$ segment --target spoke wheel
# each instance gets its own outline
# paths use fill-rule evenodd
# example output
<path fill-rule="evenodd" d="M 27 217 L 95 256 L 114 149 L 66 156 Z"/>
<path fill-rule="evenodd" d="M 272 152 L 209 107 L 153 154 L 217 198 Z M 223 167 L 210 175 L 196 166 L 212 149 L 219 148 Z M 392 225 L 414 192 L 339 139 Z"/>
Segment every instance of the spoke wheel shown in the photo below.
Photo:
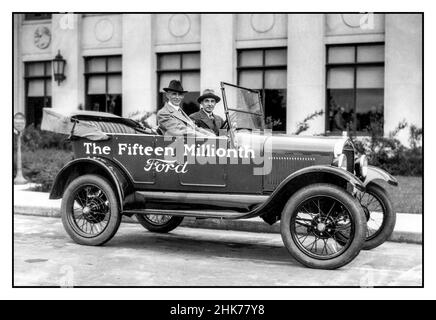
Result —
<path fill-rule="evenodd" d="M 171 215 L 145 215 L 144 218 L 148 220 L 151 223 L 157 226 L 161 226 L 164 225 L 170 221 L 172 217 Z"/>
<path fill-rule="evenodd" d="M 373 183 L 370 183 L 366 188 L 366 192 L 359 192 L 355 195 L 364 210 L 367 221 L 366 242 L 365 240 L 364 249 L 372 249 L 384 243 L 391 235 L 394 229 L 396 221 L 396 215 L 393 209 L 393 206 L 385 189 L 380 186 Z"/>
<path fill-rule="evenodd" d="M 296 244 L 308 255 L 317 259 L 331 259 L 344 253 L 351 243 L 355 232 L 354 228 L 353 217 L 341 202 L 334 198 L 326 196 L 319 196 L 308 199 L 299 205 L 291 221 L 291 233 Z M 346 235 L 346 241 L 344 242 L 337 239 L 343 237 Z"/>
<path fill-rule="evenodd" d="M 357 200 L 340 187 L 328 184 L 313 184 L 298 191 L 288 200 L 282 212 L 280 225 L 283 242 L 290 253 L 297 261 L 311 268 L 334 269 L 344 266 L 353 260 L 359 253 L 365 240 L 366 222 L 362 208 Z"/>
<path fill-rule="evenodd" d="M 383 228 L 384 222 L 385 222 L 384 217 L 384 213 L 386 210 L 380 200 L 374 195 L 370 193 L 364 192 L 360 192 L 357 197 L 362 206 L 364 210 L 367 221 L 367 226 L 366 239 L 370 240 L 376 237 L 380 233 Z"/>
<path fill-rule="evenodd" d="M 88 184 L 80 187 L 76 190 L 73 196 L 74 200 L 73 204 L 72 213 L 68 217 L 73 228 L 84 237 L 96 237 L 104 231 L 108 223 L 110 215 L 110 207 L 107 195 L 96 185 L 92 184 Z"/>
<path fill-rule="evenodd" d="M 176 228 L 183 221 L 183 217 L 167 215 L 144 215 L 136 214 L 136 218 L 141 225 L 148 230 L 152 232 L 165 233 L 169 232 Z"/>
<path fill-rule="evenodd" d="M 99 245 L 103 244 L 111 239 L 117 231 L 121 221 L 121 215 L 119 211 L 119 202 L 112 187 L 106 179 L 96 175 L 84 175 L 72 181 L 65 190 L 61 208 L 62 222 L 67 232 L 73 240 L 80 244 L 89 245 Z"/>

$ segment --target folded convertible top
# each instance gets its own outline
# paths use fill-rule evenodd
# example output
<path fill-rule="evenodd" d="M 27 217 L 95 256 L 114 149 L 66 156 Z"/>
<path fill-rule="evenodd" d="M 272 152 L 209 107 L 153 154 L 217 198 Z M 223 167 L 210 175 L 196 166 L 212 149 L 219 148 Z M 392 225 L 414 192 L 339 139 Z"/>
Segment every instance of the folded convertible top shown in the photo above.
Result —
<path fill-rule="evenodd" d="M 95 141 L 106 140 L 110 137 L 94 124 L 92 124 L 85 120 L 78 120 L 81 115 L 88 116 L 92 118 L 116 118 L 117 116 L 108 113 L 92 112 L 83 112 L 77 111 L 66 114 L 65 111 L 48 108 L 43 108 L 43 117 L 41 127 L 42 130 L 44 130 L 67 135 L 83 137 Z"/>

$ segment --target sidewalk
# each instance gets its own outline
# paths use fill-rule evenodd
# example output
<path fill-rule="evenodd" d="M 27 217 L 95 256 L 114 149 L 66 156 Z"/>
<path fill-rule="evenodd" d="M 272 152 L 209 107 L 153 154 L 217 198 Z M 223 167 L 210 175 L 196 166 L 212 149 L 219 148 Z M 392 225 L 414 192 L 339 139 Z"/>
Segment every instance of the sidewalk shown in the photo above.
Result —
<path fill-rule="evenodd" d="M 48 193 L 27 191 L 28 185 L 19 186 L 15 184 L 14 189 L 14 214 L 33 215 L 51 217 L 60 217 L 60 213 L 61 199 L 53 200 L 48 200 Z M 269 233 L 280 233 L 280 226 L 278 222 L 272 226 L 266 223 L 260 218 L 256 218 L 240 220 L 206 219 L 185 218 L 181 226 L 210 229 L 231 230 Z M 390 239 L 390 241 L 422 244 L 422 215 L 418 214 L 398 213 L 395 229 Z M 129 218 L 125 217 L 124 222 L 136 222 L 133 218 Z"/>

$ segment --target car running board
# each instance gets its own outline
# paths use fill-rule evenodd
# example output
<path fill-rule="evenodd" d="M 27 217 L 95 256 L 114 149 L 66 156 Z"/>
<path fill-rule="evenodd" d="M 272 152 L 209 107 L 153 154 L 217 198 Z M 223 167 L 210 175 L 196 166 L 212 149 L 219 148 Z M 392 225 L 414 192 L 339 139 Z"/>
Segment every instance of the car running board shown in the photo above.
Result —
<path fill-rule="evenodd" d="M 183 216 L 201 218 L 209 218 L 232 219 L 237 219 L 242 218 L 248 214 L 235 211 L 213 210 L 185 210 L 151 209 L 138 209 L 136 210 L 124 210 L 122 214 L 129 215 L 137 214 L 146 215 L 162 215 Z"/>

